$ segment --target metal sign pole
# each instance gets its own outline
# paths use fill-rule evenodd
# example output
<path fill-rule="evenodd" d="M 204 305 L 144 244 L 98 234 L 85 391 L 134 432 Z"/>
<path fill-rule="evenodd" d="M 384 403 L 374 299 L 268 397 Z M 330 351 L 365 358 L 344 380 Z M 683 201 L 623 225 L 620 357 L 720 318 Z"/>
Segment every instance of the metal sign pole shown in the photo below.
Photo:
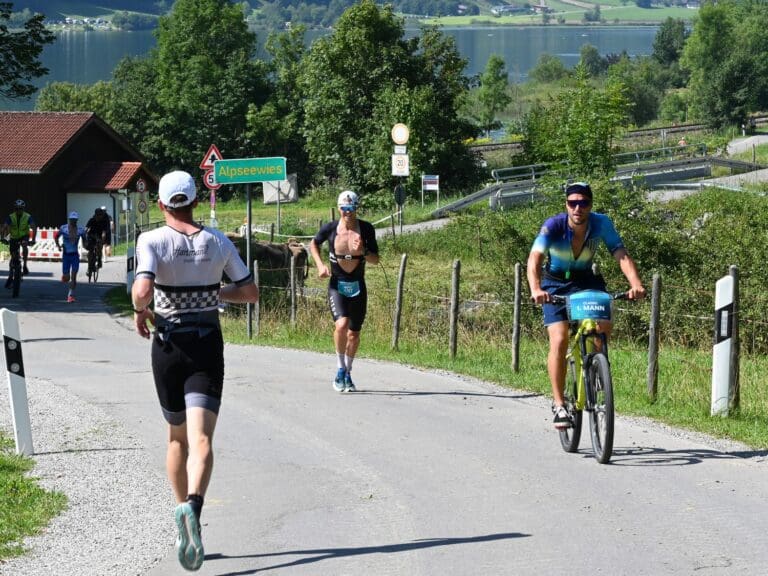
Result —
<path fill-rule="evenodd" d="M 246 188 L 247 214 L 246 219 L 247 226 L 245 240 L 246 238 L 246 262 L 251 272 L 253 272 L 251 253 L 252 221 L 252 183 L 247 183 Z M 252 314 L 253 306 L 249 301 L 246 305 L 247 321 L 247 337 L 250 341 L 252 337 Z"/>

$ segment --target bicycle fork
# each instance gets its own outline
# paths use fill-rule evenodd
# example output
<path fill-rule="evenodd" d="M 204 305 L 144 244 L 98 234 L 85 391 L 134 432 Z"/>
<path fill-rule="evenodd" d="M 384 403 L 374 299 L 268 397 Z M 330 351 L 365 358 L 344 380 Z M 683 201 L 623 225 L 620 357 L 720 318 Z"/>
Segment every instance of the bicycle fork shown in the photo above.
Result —
<path fill-rule="evenodd" d="M 607 355 L 607 340 L 605 334 L 598 332 L 597 327 L 597 322 L 590 320 L 585 320 L 578 332 L 580 357 L 577 359 L 580 368 L 579 373 L 577 401 L 577 408 L 582 410 L 593 411 L 597 400 L 593 386 L 585 386 L 589 379 L 589 370 L 591 366 L 592 360 L 596 352 L 594 338 L 599 338 L 601 342 L 600 350 Z M 575 372 L 575 362 L 571 353 L 570 365 L 571 363 Z"/>

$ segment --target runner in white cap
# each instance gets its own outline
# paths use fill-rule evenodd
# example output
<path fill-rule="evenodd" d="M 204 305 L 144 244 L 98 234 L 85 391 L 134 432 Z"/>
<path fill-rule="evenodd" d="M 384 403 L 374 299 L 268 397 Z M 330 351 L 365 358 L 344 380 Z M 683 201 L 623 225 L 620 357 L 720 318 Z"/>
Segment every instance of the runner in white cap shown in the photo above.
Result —
<path fill-rule="evenodd" d="M 69 212 L 68 222 L 61 226 L 55 238 L 55 242 L 58 249 L 62 251 L 62 282 L 68 284 L 68 289 L 67 302 L 71 303 L 75 302 L 75 291 L 77 283 L 77 273 L 79 269 L 80 258 L 79 253 L 79 245 L 81 238 L 85 243 L 85 229 L 78 225 L 79 214 L 75 211 Z"/>
<path fill-rule="evenodd" d="M 355 192 L 346 190 L 339 195 L 337 203 L 341 220 L 330 222 L 321 228 L 310 243 L 310 250 L 321 278 L 330 277 L 328 292 L 329 307 L 335 324 L 334 333 L 334 342 L 337 355 L 337 371 L 332 384 L 337 392 L 354 392 L 356 388 L 351 377 L 353 361 L 360 343 L 360 334 L 367 310 L 367 292 L 364 276 L 366 262 L 376 265 L 379 261 L 378 247 L 373 225 L 356 217 L 360 199 Z M 329 244 L 330 268 L 323 262 L 319 247 L 327 240 Z"/>

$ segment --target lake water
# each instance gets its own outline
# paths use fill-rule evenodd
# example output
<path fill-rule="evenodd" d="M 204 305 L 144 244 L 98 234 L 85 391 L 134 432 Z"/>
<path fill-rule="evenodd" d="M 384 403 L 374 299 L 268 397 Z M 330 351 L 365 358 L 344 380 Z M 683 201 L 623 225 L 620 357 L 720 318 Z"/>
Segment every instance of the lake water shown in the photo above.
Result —
<path fill-rule="evenodd" d="M 546 53 L 559 56 L 568 68 L 578 63 L 581 46 L 588 43 L 596 47 L 601 55 L 625 51 L 631 56 L 650 55 L 657 27 L 612 27 L 548 26 L 544 27 L 504 27 L 443 28 L 444 33 L 455 38 L 458 49 L 468 61 L 467 75 L 475 75 L 483 71 L 490 56 L 496 54 L 504 58 L 511 82 L 524 81 L 530 69 L 535 66 L 541 54 Z M 85 84 L 111 79 L 112 71 L 121 58 L 146 54 L 156 43 L 152 32 L 71 31 L 59 33 L 55 43 L 45 47 L 41 60 L 51 73 L 37 83 L 41 87 L 51 82 L 64 81 Z M 12 102 L 0 100 L 0 110 L 34 110 L 34 99 Z M 324 31 L 312 31 L 307 35 L 308 41 L 328 33 Z M 259 40 L 266 38 L 266 34 L 259 34 Z M 410 30 L 407 35 L 418 33 Z"/>

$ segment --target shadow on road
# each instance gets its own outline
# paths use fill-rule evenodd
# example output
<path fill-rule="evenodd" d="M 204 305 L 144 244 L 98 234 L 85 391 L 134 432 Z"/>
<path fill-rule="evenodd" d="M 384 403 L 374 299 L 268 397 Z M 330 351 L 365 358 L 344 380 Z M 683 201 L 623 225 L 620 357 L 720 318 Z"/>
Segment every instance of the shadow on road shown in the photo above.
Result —
<path fill-rule="evenodd" d="M 620 448 L 614 449 L 614 454 L 610 464 L 618 466 L 679 466 L 697 464 L 710 459 L 745 459 L 768 456 L 768 451 L 764 450 L 760 451 L 736 451 L 726 452 L 709 449 L 667 450 L 660 448 L 638 447 Z M 592 450 L 580 451 L 586 457 L 592 457 Z"/>
<path fill-rule="evenodd" d="M 487 397 L 503 399 L 522 399 L 539 397 L 542 394 L 530 393 L 524 393 L 508 395 L 499 394 L 458 391 L 447 392 L 443 391 L 420 391 L 402 390 L 398 391 L 384 390 L 369 390 L 358 390 L 350 395 L 356 396 L 361 395 L 401 396 L 423 396 L 440 395 L 470 397 Z"/>
<path fill-rule="evenodd" d="M 405 543 L 354 548 L 328 548 L 301 550 L 296 550 L 272 553 L 231 556 L 215 553 L 204 556 L 206 561 L 241 558 L 264 558 L 299 555 L 308 556 L 289 562 L 242 571 L 223 573 L 219 576 L 245 576 L 264 571 L 301 565 L 331 559 L 370 554 L 395 553 L 434 547 L 476 543 L 516 538 L 529 537 L 529 534 L 512 532 L 462 538 L 446 538 L 424 539 Z"/>

